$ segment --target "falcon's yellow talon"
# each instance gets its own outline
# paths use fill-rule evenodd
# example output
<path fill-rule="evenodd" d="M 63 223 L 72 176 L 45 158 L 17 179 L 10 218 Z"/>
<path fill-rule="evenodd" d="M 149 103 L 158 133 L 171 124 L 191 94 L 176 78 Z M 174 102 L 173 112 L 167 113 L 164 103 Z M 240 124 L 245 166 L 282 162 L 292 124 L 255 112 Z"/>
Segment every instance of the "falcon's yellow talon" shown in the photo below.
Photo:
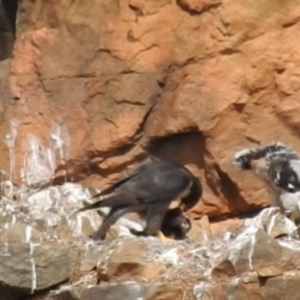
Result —
<path fill-rule="evenodd" d="M 158 231 L 157 236 L 158 237 L 160 241 L 165 242 L 169 240 L 171 240 L 171 239 L 166 237 L 163 233 L 162 231 Z"/>

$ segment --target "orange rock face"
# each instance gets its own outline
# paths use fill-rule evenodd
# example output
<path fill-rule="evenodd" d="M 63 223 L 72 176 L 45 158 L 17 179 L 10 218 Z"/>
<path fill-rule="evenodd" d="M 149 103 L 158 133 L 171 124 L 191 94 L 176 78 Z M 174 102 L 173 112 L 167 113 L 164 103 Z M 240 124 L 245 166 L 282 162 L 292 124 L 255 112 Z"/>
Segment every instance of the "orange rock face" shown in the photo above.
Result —
<path fill-rule="evenodd" d="M 147 158 L 149 154 L 176 160 L 186 165 L 201 179 L 204 189 L 202 201 L 192 212 L 192 216 L 199 217 L 205 214 L 211 217 L 236 215 L 268 205 L 268 193 L 264 184 L 251 174 L 240 173 L 230 165 L 235 151 L 245 147 L 276 140 L 286 143 L 300 151 L 299 135 L 300 47 L 300 1 L 181 0 L 69 1 L 23 1 L 19 3 L 15 44 L 10 60 L 0 61 L 1 165 L 16 184 L 32 184 L 54 180 L 57 184 L 65 180 L 78 181 L 101 188 L 113 181 L 128 167 Z"/>

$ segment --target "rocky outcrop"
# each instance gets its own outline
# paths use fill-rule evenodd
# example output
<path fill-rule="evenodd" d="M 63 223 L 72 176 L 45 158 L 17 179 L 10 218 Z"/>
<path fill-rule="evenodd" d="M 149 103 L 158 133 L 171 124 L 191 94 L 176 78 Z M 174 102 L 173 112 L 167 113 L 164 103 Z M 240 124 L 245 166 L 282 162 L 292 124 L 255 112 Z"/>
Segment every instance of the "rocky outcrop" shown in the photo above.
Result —
<path fill-rule="evenodd" d="M 94 211 L 83 212 L 76 215 L 73 213 L 95 192 L 74 184 L 65 184 L 61 186 L 53 186 L 41 191 L 31 190 L 29 194 L 17 189 L 14 194 L 19 197 L 19 201 L 13 201 L 9 198 L 2 198 L 0 213 L 0 293 L 5 300 L 59 300 L 128 299 L 163 300 L 186 299 L 258 299 L 262 300 L 285 299 L 296 299 L 299 294 L 299 281 L 300 244 L 295 225 L 275 208 L 267 208 L 251 218 L 241 219 L 233 226 L 222 226 L 216 231 L 206 218 L 200 221 L 192 221 L 192 232 L 187 240 L 168 240 L 162 243 L 157 237 L 137 237 L 131 234 L 129 228 L 138 228 L 142 225 L 128 216 L 122 217 L 110 230 L 105 241 L 90 241 L 88 237 L 99 225 L 103 216 L 108 212 L 103 209 L 99 214 Z"/>
<path fill-rule="evenodd" d="M 6 300 L 72 300 L 115 299 L 152 300 L 201 299 L 298 300 L 300 292 L 299 280 L 300 244 L 295 225 L 276 209 L 265 209 L 251 216 L 214 223 L 211 219 L 246 213 L 269 205 L 268 193 L 263 182 L 247 173 L 239 173 L 231 164 L 234 153 L 241 148 L 280 139 L 298 151 L 299 105 L 297 99 L 299 88 L 299 1 L 201 0 L 54 1 L 0 0 L 0 296 Z M 133 216 L 122 217 L 109 231 L 106 240 L 96 243 L 87 238 L 99 225 L 107 210 L 72 214 L 91 196 L 141 161 L 148 159 L 150 155 L 176 160 L 189 168 L 203 182 L 204 192 L 202 200 L 189 214 L 196 218 L 186 240 L 161 242 L 155 237 L 134 237 L 129 228 L 140 229 L 144 225 Z"/>
<path fill-rule="evenodd" d="M 188 166 L 204 183 L 203 201 L 191 212 L 194 217 L 205 215 L 216 217 L 231 214 L 237 215 L 268 205 L 268 194 L 262 182 L 246 174 L 241 175 L 230 165 L 234 151 L 246 146 L 279 139 L 298 150 L 299 106 L 297 99 L 299 89 L 298 70 L 300 55 L 298 44 L 299 16 L 298 1 L 267 1 L 256 3 L 251 1 L 201 0 L 156 1 L 152 0 L 104 1 L 20 1 L 17 15 L 16 39 L 10 61 L 0 61 L 1 115 L 0 134 L 2 138 L 0 162 L 10 178 L 18 185 L 32 185 L 42 182 L 80 181 L 102 189 L 128 167 L 147 158 L 150 154 L 176 160 Z M 0 12 L 1 22 L 9 32 L 14 17 L 7 8 L 8 1 L 3 0 Z M 3 47 L 10 47 L 9 37 L 0 50 L 7 55 Z"/>

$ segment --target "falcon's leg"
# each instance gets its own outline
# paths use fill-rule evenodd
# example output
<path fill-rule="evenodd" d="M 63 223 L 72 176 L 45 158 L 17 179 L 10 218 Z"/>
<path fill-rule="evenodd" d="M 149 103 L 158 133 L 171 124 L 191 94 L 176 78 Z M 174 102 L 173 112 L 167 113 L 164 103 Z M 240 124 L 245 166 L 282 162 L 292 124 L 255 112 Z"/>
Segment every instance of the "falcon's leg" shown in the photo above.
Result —
<path fill-rule="evenodd" d="M 164 202 L 162 203 L 156 203 L 150 204 L 147 212 L 146 219 L 146 226 L 143 231 L 141 231 L 131 230 L 132 233 L 139 236 L 153 236 L 155 235 L 159 237 L 159 239 L 163 241 L 168 240 L 168 238 L 162 233 L 161 228 L 164 217 L 168 208 L 169 203 Z"/>
<path fill-rule="evenodd" d="M 101 240 L 105 239 L 106 234 L 110 227 L 111 226 L 122 216 L 129 211 L 131 207 L 125 206 L 127 207 L 118 207 L 112 208 L 107 216 L 106 216 L 96 232 L 89 237 L 93 239 L 93 240 L 97 240 L 101 239 Z"/>

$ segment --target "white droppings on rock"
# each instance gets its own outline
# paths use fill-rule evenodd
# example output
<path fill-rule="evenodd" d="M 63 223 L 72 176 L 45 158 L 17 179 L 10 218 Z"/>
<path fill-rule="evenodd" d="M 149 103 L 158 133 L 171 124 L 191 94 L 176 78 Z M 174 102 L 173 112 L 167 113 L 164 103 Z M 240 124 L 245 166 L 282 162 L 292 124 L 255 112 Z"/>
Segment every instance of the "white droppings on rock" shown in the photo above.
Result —
<path fill-rule="evenodd" d="M 250 239 L 249 255 L 248 256 L 250 270 L 253 270 L 252 259 L 253 254 L 256 241 L 256 239 L 255 234 L 253 234 Z"/>
<path fill-rule="evenodd" d="M 67 221 L 71 229 L 72 227 L 74 235 L 74 236 L 78 236 L 82 235 L 82 217 L 80 215 L 76 215 L 75 219 L 67 219 Z"/>
<path fill-rule="evenodd" d="M 179 258 L 178 254 L 178 250 L 177 248 L 173 248 L 160 255 L 159 261 L 164 262 L 162 263 L 167 263 L 172 265 L 175 266 L 178 264 Z"/>
<path fill-rule="evenodd" d="M 231 239 L 232 235 L 232 233 L 230 232 L 225 232 L 224 237 L 223 236 L 224 241 L 227 241 Z"/>
<path fill-rule="evenodd" d="M 249 265 L 251 269 L 252 267 L 252 257 L 256 240 L 255 239 L 255 234 L 259 229 L 254 226 L 250 226 L 240 233 L 232 243 L 229 256 L 229 259 L 234 263 L 238 256 L 237 254 L 240 250 L 242 246 L 250 241 L 250 245 L 248 257 L 249 261 Z"/>
<path fill-rule="evenodd" d="M 273 215 L 270 220 L 270 222 L 267 227 L 267 231 L 269 235 L 270 234 L 275 224 L 276 219 L 276 215 Z"/>
<path fill-rule="evenodd" d="M 193 287 L 193 293 L 197 300 L 211 299 L 209 298 L 213 297 L 209 294 L 208 290 L 209 291 L 213 285 L 212 283 L 209 283 L 205 281 L 203 281 Z"/>
<path fill-rule="evenodd" d="M 279 239 L 277 240 L 280 245 L 285 248 L 295 251 L 300 251 L 300 241 L 295 239 L 290 238 L 287 238 L 283 239 Z"/>
<path fill-rule="evenodd" d="M 27 138 L 24 142 L 24 149 L 25 153 L 23 163 L 23 175 L 24 173 L 23 183 L 28 186 L 42 183 L 46 183 L 51 182 L 53 177 L 54 171 L 52 168 L 52 164 L 51 162 L 52 158 L 48 156 L 49 150 L 48 152 L 48 147 L 43 144 L 38 137 L 32 134 L 28 134 Z"/>
<path fill-rule="evenodd" d="M 53 122 L 52 125 L 50 136 L 50 138 L 52 145 L 51 149 L 53 149 L 54 155 L 54 157 L 58 156 L 58 160 L 60 165 L 64 166 L 63 173 L 64 178 L 65 176 L 65 183 L 66 181 L 66 175 L 67 171 L 65 165 L 67 160 L 69 156 L 70 140 L 70 136 L 68 132 L 67 128 L 65 124 L 61 119 L 59 122 Z"/>
<path fill-rule="evenodd" d="M 17 129 L 19 125 L 19 121 L 16 119 L 12 119 L 10 122 L 10 133 L 6 134 L 5 137 L 5 142 L 9 150 L 9 165 L 10 163 L 9 177 L 10 181 L 12 181 L 15 173 L 15 151 L 14 146 L 15 148 L 15 142 L 17 135 Z"/>
<path fill-rule="evenodd" d="M 31 241 L 32 232 L 32 228 L 31 226 L 27 226 L 25 230 L 25 239 L 26 243 L 30 243 Z"/>
<path fill-rule="evenodd" d="M 30 256 L 31 268 L 32 274 L 31 279 L 32 277 L 31 290 L 31 294 L 33 294 L 37 287 L 37 280 L 36 265 L 34 255 L 34 247 L 37 245 L 33 244 L 35 243 L 29 242 L 30 252 Z"/>
<path fill-rule="evenodd" d="M 262 228 L 266 222 L 269 222 L 271 217 L 274 215 L 275 215 L 280 212 L 279 208 L 277 207 L 269 207 L 271 208 L 266 208 L 262 210 L 254 217 L 245 219 L 244 224 L 245 227 L 248 227 L 253 226 L 257 228 Z"/>
<path fill-rule="evenodd" d="M 244 222 L 244 227 L 253 227 L 258 228 L 265 229 L 267 233 L 272 237 L 274 233 L 277 234 L 286 234 L 289 236 L 294 236 L 297 228 L 295 224 L 291 220 L 281 213 L 279 207 L 269 207 L 271 208 L 266 208 L 261 211 L 258 215 L 253 218 L 247 218 Z"/>

